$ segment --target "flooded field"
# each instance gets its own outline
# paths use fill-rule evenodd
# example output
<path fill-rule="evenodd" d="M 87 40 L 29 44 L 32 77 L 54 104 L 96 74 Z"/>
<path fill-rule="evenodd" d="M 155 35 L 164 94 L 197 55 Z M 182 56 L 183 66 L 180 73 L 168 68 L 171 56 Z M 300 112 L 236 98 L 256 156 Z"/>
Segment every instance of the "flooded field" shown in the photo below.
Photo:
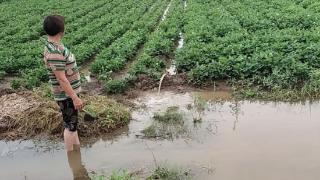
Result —
<path fill-rule="evenodd" d="M 320 103 L 295 103 L 234 101 L 227 92 L 197 92 L 180 94 L 164 91 L 159 95 L 155 92 L 149 92 L 134 100 L 138 107 L 133 112 L 133 119 L 128 126 L 109 136 L 82 145 L 81 149 L 82 167 L 79 158 L 73 161 L 79 165 L 78 171 L 90 173 L 95 172 L 108 175 L 114 170 L 125 169 L 131 172 L 139 172 L 139 176 L 143 178 L 154 169 L 155 163 L 183 169 L 191 173 L 192 179 L 225 180 L 317 180 L 320 176 Z M 68 162 L 68 157 L 61 142 L 35 141 L 20 141 L 0 142 L 0 179 L 46 179 L 50 180 L 72 179 L 73 175 Z M 182 120 L 177 123 L 166 125 L 160 122 L 156 123 L 153 117 L 158 113 L 163 113 L 173 108 Z"/>

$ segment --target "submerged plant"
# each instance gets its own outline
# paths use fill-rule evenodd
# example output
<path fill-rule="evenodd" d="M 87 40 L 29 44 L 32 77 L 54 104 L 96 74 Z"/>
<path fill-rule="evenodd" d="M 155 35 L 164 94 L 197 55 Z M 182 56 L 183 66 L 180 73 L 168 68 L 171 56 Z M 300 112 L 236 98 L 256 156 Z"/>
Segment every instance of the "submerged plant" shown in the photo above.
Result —
<path fill-rule="evenodd" d="M 172 107 L 168 107 L 166 111 L 163 113 L 155 113 L 155 114 L 153 118 L 157 121 L 167 123 L 182 123 L 183 121 L 183 114 L 177 110 L 179 110 L 179 107 L 175 106 Z"/>
<path fill-rule="evenodd" d="M 162 113 L 155 113 L 153 119 L 154 117 L 154 120 L 151 125 L 144 129 L 142 132 L 146 138 L 154 138 L 167 139 L 171 139 L 171 140 L 176 138 L 188 136 L 188 128 L 185 124 L 183 118 L 183 114 L 179 110 L 179 108 L 174 106 L 175 107 L 168 107 L 166 111 Z"/>
<path fill-rule="evenodd" d="M 196 123 L 202 122 L 202 117 L 204 114 L 204 112 L 207 107 L 207 101 L 200 96 L 195 96 L 194 99 L 193 104 L 188 104 L 187 107 L 188 110 L 192 110 L 193 112 L 193 122 Z"/>

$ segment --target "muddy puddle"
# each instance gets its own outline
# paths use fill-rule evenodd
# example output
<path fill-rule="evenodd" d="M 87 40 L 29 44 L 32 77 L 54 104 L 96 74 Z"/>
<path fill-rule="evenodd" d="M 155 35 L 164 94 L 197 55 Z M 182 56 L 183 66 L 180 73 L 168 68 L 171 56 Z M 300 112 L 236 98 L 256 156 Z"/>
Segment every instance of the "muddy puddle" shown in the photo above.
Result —
<path fill-rule="evenodd" d="M 132 172 L 141 172 L 141 177 L 150 172 L 155 166 L 153 155 L 158 163 L 190 170 L 193 179 L 243 180 L 317 180 L 320 176 L 320 159 L 319 155 L 320 149 L 320 102 L 295 103 L 235 101 L 228 92 L 210 92 L 206 91 L 178 94 L 168 91 L 163 91 L 159 96 L 157 92 L 148 92 L 133 101 L 138 105 L 133 112 L 133 119 L 127 128 L 121 129 L 114 135 L 86 144 L 81 148 L 82 162 L 82 171 L 109 174 L 116 169 L 126 169 Z M 0 142 L 0 179 L 72 179 L 73 175 L 69 167 L 67 154 L 64 150 L 62 142 L 53 142 L 41 140 Z M 156 121 L 153 117 L 158 113 L 163 113 L 169 109 L 174 109 L 182 119 L 183 123 L 172 123 L 170 128 L 160 128 L 159 123 L 154 126 L 160 134 L 148 137 L 143 133 L 145 129 L 153 125 Z"/>

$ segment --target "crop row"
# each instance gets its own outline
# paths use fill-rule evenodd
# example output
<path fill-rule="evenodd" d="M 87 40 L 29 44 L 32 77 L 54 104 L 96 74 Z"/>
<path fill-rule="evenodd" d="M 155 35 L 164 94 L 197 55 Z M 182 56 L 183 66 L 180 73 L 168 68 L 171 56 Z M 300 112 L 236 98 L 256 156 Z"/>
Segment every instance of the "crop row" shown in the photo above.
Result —
<path fill-rule="evenodd" d="M 115 40 L 123 35 L 132 26 L 134 22 L 140 19 L 148 10 L 154 1 L 155 0 L 148 0 L 144 1 L 140 1 L 132 4 L 133 9 L 129 8 L 129 6 L 123 4 L 121 10 L 113 17 L 114 21 L 106 26 L 102 27 L 101 31 L 97 32 L 92 28 L 92 35 L 82 42 L 78 44 L 72 48 L 73 51 L 77 56 L 78 61 L 80 64 L 91 58 L 113 42 Z"/>
<path fill-rule="evenodd" d="M 97 17 L 90 15 L 89 21 L 85 22 L 84 26 L 83 23 L 77 22 L 72 25 L 75 27 L 77 27 L 77 29 L 73 28 L 73 30 L 71 30 L 69 26 L 68 28 L 68 32 L 65 36 L 64 39 L 65 45 L 69 47 L 73 47 L 75 45 L 79 44 L 86 39 L 88 39 L 93 33 L 94 32 L 100 31 L 104 31 L 105 26 L 112 22 L 114 20 L 114 15 L 118 13 L 124 7 L 120 6 L 119 5 L 125 0 L 122 0 L 118 1 L 114 1 L 108 4 L 109 5 L 105 8 L 97 10 L 101 12 L 104 14 Z M 134 1 L 130 1 L 128 5 L 126 6 L 131 7 L 132 7 L 135 2 Z M 90 18 L 93 16 L 95 18 Z"/>
<path fill-rule="evenodd" d="M 153 2 L 152 0 L 140 1 L 130 0 L 120 5 L 121 8 L 115 8 L 119 11 L 109 16 L 113 21 L 105 27 L 100 27 L 100 29 L 92 29 L 91 32 L 92 32 L 85 41 L 71 48 L 76 55 L 79 60 L 80 64 L 93 55 L 98 52 L 114 40 L 119 37 L 129 29 L 133 22 L 139 19 Z M 16 53 L 11 49 L 14 47 L 6 48 L 0 51 L 0 55 L 6 58 L 2 61 L 0 61 L 0 70 L 3 70 L 9 73 L 19 72 L 23 74 L 24 79 L 26 79 L 28 87 L 36 86 L 40 84 L 41 80 L 45 80 L 45 70 L 42 63 L 41 56 L 42 49 L 44 44 L 43 40 L 36 40 L 20 44 L 15 46 L 20 52 Z"/>
<path fill-rule="evenodd" d="M 135 56 L 138 49 L 140 45 L 144 43 L 146 39 L 150 32 L 154 30 L 159 21 L 167 1 L 157 1 L 157 3 L 151 8 L 147 14 L 138 21 L 135 22 L 129 31 L 126 32 L 122 37 L 118 39 L 109 47 L 103 50 L 96 56 L 95 60 L 92 65 L 92 69 L 93 73 L 100 74 L 104 74 L 112 72 L 118 71 L 124 68 L 128 60 L 130 60 Z"/>
<path fill-rule="evenodd" d="M 173 57 L 173 53 L 175 50 L 176 42 L 178 41 L 180 29 L 182 25 L 183 10 L 182 1 L 178 0 L 171 0 L 169 7 L 168 12 L 164 18 L 160 21 L 159 25 L 155 31 L 151 33 L 143 47 L 142 53 L 137 56 L 131 67 L 129 67 L 127 76 L 122 79 L 115 79 L 107 81 L 105 85 L 107 92 L 114 93 L 124 92 L 129 86 L 134 84 L 140 75 L 146 75 L 157 80 L 161 78 L 160 77 L 164 72 L 165 65 L 167 59 Z"/>
<path fill-rule="evenodd" d="M 0 65 L 0 70 L 5 71 L 8 73 L 16 73 L 22 70 L 27 69 L 32 69 L 39 66 L 43 62 L 39 60 L 42 57 L 41 54 L 44 42 L 44 39 L 38 39 L 40 38 L 39 34 L 36 36 L 37 40 L 29 41 L 22 43 L 14 43 L 14 41 L 21 41 L 21 34 L 23 30 L 21 30 L 20 33 L 15 34 L 11 36 L 7 36 L 6 40 L 2 39 L 0 45 L 1 49 L 0 50 L 0 54 L 2 58 Z M 92 10 L 85 7 L 89 5 L 84 3 L 81 11 L 78 11 L 67 16 L 70 19 L 74 18 L 79 17 L 85 14 L 87 10 Z M 41 18 L 38 23 L 39 23 L 37 29 L 42 29 L 42 24 L 43 19 Z M 66 9 L 63 13 L 71 12 L 78 9 L 72 9 L 70 10 Z M 27 34 L 34 32 L 25 31 L 23 36 L 27 37 Z M 96 4 L 91 7 L 96 7 L 102 3 L 97 1 Z M 18 26 L 18 30 L 19 28 L 23 29 L 23 26 Z M 12 37 L 12 40 L 8 39 Z M 68 21 L 67 24 L 68 27 Z"/>
<path fill-rule="evenodd" d="M 24 43 L 33 39 L 37 39 L 44 34 L 42 28 L 42 22 L 44 17 L 50 13 L 50 8 L 45 10 L 38 13 L 40 14 L 35 14 L 31 13 L 26 21 L 21 21 L 17 20 L 12 23 L 8 26 L 4 28 L 4 31 L 0 34 L 1 42 L 5 42 L 9 45 L 17 43 Z M 109 7 L 108 2 L 101 1 L 99 2 L 95 2 L 95 6 L 90 6 L 86 3 L 82 5 L 77 5 L 82 8 L 77 9 L 69 8 L 58 10 L 60 15 L 67 15 L 66 21 L 68 25 L 68 31 L 72 31 L 76 29 L 76 27 L 80 27 L 86 23 L 91 21 L 96 18 L 100 17 L 104 12 L 104 8 Z M 76 13 L 72 13 L 75 9 Z"/>
<path fill-rule="evenodd" d="M 138 76 L 143 74 L 151 77 L 155 79 L 159 79 L 163 73 L 165 67 L 166 61 L 167 61 L 173 58 L 175 49 L 176 49 L 176 45 L 179 39 L 179 33 L 183 24 L 183 0 L 172 0 L 168 13 L 165 20 L 161 22 L 157 30 L 150 36 L 148 40 L 144 46 L 144 50 L 142 54 L 133 65 L 129 71 L 130 75 L 134 76 Z"/>
<path fill-rule="evenodd" d="M 291 1 L 282 0 L 278 1 L 271 0 L 267 1 L 257 0 L 253 2 L 245 0 L 240 2 L 233 0 L 222 0 L 215 2 L 207 1 L 189 0 L 186 16 L 186 24 L 184 28 L 186 39 L 186 44 L 182 50 L 178 53 L 177 58 L 178 70 L 189 72 L 190 79 L 196 84 L 204 84 L 219 80 L 239 80 L 244 81 L 249 85 L 259 86 L 265 89 L 295 89 L 305 87 L 314 84 L 315 78 L 320 61 L 319 37 L 319 22 L 315 22 L 318 16 L 306 11 L 302 6 Z M 299 13 L 289 15 L 290 10 L 294 12 L 298 11 Z M 303 19 L 301 14 L 307 15 Z M 308 12 L 313 16 L 308 17 Z M 209 6 L 213 7 L 210 11 Z M 199 13 L 199 9 L 203 10 Z"/>
<path fill-rule="evenodd" d="M 16 73 L 24 69 L 32 69 L 39 66 L 42 62 L 40 59 L 44 41 L 40 39 L 19 44 L 14 44 L 10 46 L 5 47 L 0 50 L 0 54 L 3 59 L 0 63 L 0 70 L 6 71 L 8 73 Z M 91 39 L 98 40 L 92 43 L 92 44 L 86 41 L 83 43 L 75 47 L 70 47 L 76 50 L 78 49 L 81 50 L 81 45 L 84 49 L 86 45 L 85 43 L 88 43 L 87 46 L 94 46 L 94 43 L 98 43 L 102 44 L 105 39 L 110 36 L 104 36 L 109 32 L 113 31 L 117 32 L 121 29 L 117 29 L 117 27 L 121 26 L 123 22 L 129 22 L 125 20 L 130 20 L 130 18 L 126 18 L 126 15 L 131 15 L 134 13 L 131 11 L 127 11 L 131 8 L 128 7 L 122 7 L 122 10 L 118 8 L 119 13 L 114 14 L 110 17 L 115 20 L 113 23 L 106 27 L 100 28 L 99 30 L 95 29 L 92 29 Z M 82 53 L 88 54 L 93 52 L 87 48 Z M 128 1 L 127 4 L 131 4 L 131 7 L 137 5 L 133 5 L 135 1 Z M 139 9 L 144 12 L 145 6 Z M 80 61 L 84 61 L 83 57 L 80 56 Z M 131 17 L 136 17 L 141 14 L 138 14 Z M 109 28 L 107 31 L 103 28 Z M 117 33 L 116 35 L 111 37 L 117 37 Z M 95 46 L 96 50 L 99 47 Z M 126 6 L 126 4 L 122 5 Z"/>

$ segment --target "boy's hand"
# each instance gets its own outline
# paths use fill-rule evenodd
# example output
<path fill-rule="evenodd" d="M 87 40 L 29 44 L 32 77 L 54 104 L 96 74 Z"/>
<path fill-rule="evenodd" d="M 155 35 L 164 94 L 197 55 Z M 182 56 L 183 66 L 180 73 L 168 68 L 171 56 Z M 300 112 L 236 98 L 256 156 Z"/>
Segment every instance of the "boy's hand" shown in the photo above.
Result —
<path fill-rule="evenodd" d="M 83 109 L 84 105 L 82 101 L 79 97 L 76 96 L 76 97 L 72 99 L 73 101 L 73 102 L 75 109 L 81 111 Z"/>

